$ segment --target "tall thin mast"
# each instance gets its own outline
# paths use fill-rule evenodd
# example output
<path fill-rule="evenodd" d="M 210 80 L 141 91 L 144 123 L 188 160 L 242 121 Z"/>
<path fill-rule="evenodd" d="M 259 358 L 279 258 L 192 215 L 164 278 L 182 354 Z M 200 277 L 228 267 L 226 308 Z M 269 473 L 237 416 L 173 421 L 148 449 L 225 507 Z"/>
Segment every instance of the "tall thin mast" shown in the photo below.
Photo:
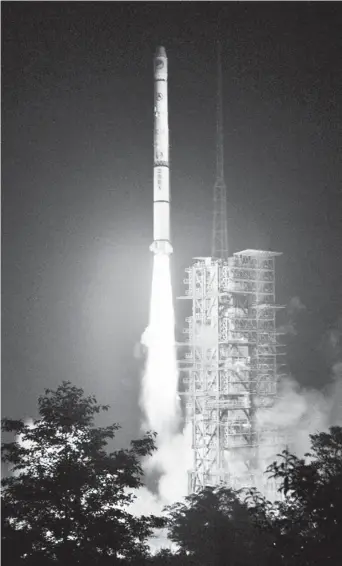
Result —
<path fill-rule="evenodd" d="M 214 187 L 213 231 L 212 242 L 212 257 L 220 259 L 224 259 L 228 258 L 228 241 L 227 218 L 227 210 L 226 187 L 224 179 L 224 161 L 223 138 L 223 122 L 222 87 L 221 45 L 218 41 L 217 50 L 217 95 L 216 126 L 217 145 L 216 152 L 216 179 Z"/>

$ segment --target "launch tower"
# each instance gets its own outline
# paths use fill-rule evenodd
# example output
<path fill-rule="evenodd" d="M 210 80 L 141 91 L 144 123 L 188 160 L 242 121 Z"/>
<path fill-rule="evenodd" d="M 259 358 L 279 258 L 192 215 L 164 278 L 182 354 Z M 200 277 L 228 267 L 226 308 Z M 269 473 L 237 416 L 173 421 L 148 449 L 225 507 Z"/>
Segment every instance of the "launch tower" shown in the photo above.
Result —
<path fill-rule="evenodd" d="M 210 257 L 196 259 L 195 263 L 187 269 L 186 290 L 182 298 L 191 300 L 191 315 L 186 319 L 187 325 L 183 332 L 188 336 L 183 346 L 184 352 L 179 364 L 187 417 L 192 427 L 193 468 L 189 473 L 189 492 L 195 492 L 207 485 L 217 485 L 223 481 L 233 487 L 260 485 L 263 479 L 256 476 L 279 449 L 277 431 L 267 419 L 267 409 L 272 407 L 276 395 L 277 375 L 277 346 L 275 290 L 275 258 L 279 253 L 257 250 L 245 250 L 235 254 L 226 261 L 217 260 Z"/>
<path fill-rule="evenodd" d="M 186 319 L 187 326 L 183 332 L 187 336 L 179 350 L 180 388 L 184 399 L 187 420 L 192 430 L 193 467 L 189 472 L 189 492 L 193 493 L 208 485 L 215 486 L 223 482 L 235 488 L 246 486 L 260 486 L 266 477 L 259 473 L 279 449 L 277 432 L 267 418 L 267 411 L 274 403 L 277 386 L 277 346 L 275 284 L 275 259 L 280 253 L 250 249 L 228 256 L 226 187 L 224 179 L 223 148 L 221 54 L 218 50 L 217 145 L 216 180 L 214 187 L 214 204 L 212 257 L 198 257 L 187 270 L 185 282 L 187 289 L 181 299 L 187 299 L 191 302 L 190 315 Z"/>

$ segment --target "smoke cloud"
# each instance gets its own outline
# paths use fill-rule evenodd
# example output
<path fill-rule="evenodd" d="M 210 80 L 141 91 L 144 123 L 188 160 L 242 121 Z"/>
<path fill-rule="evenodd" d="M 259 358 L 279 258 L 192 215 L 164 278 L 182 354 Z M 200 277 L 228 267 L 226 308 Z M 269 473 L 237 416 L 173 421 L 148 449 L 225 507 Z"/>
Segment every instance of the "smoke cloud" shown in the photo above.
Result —
<path fill-rule="evenodd" d="M 143 337 L 143 342 L 148 349 L 148 360 L 144 377 L 142 404 L 149 421 L 159 434 L 157 445 L 159 450 L 145 463 L 146 473 L 158 472 L 160 476 L 157 496 L 153 501 L 162 510 L 162 504 L 169 504 L 181 499 L 187 494 L 187 472 L 192 466 L 191 435 L 191 424 L 181 434 L 176 428 L 180 426 L 180 411 L 177 393 L 178 376 L 174 348 L 174 320 L 171 293 L 171 283 L 167 269 L 159 264 L 160 271 L 155 271 L 151 305 L 150 325 Z M 255 486 L 268 497 L 265 469 L 285 447 L 301 458 L 310 450 L 310 435 L 322 431 L 327 431 L 330 426 L 342 424 L 342 318 L 325 338 L 325 346 L 331 362 L 332 382 L 322 391 L 313 388 L 301 387 L 292 376 L 285 376 L 279 381 L 277 397 L 272 408 L 259 407 L 256 414 L 256 431 L 260 434 L 258 462 L 255 478 Z M 250 449 L 227 453 L 227 469 L 234 475 L 244 475 L 248 462 L 252 457 Z M 282 329 L 283 333 L 297 334 L 296 323 L 297 317 L 306 308 L 299 297 L 292 297 L 287 308 L 287 321 Z M 161 362 L 160 353 L 163 349 L 162 356 L 169 360 L 167 373 L 163 373 L 165 379 L 170 379 L 171 386 L 166 389 L 162 404 L 156 411 L 154 406 L 162 386 L 157 376 Z M 197 342 L 209 349 L 215 346 L 216 340 L 215 332 L 209 327 L 197 326 L 195 329 Z M 262 432 L 266 429 L 276 430 L 272 441 Z M 159 411 L 165 402 L 167 410 Z M 168 297 L 168 301 L 162 300 L 161 295 Z"/>
<path fill-rule="evenodd" d="M 296 324 L 298 317 L 302 311 L 306 311 L 306 307 L 298 296 L 296 296 L 291 298 L 287 306 L 286 311 L 286 322 L 282 325 L 278 327 L 279 334 L 296 336 L 298 333 Z"/>
<path fill-rule="evenodd" d="M 286 447 L 299 457 L 303 457 L 311 448 L 310 435 L 319 432 L 327 431 L 332 426 L 342 426 L 342 318 L 340 318 L 334 328 L 328 331 L 323 339 L 323 350 L 331 369 L 330 383 L 322 390 L 300 386 L 293 377 L 287 376 L 281 379 L 278 384 L 277 398 L 273 407 L 269 409 L 258 409 L 257 414 L 257 427 L 260 433 L 264 427 L 278 427 L 278 453 Z M 264 471 L 269 459 L 273 456 L 267 446 L 261 443 L 260 472 Z M 306 308 L 296 300 L 292 304 L 295 313 Z"/>

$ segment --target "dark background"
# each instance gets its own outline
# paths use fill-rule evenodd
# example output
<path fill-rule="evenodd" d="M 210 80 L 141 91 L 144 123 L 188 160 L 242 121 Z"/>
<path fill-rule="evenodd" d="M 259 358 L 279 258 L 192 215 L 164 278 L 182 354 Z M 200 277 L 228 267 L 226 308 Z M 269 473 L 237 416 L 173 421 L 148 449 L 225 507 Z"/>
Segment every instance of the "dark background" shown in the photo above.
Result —
<path fill-rule="evenodd" d="M 341 309 L 341 214 L 341 150 L 342 8 L 339 2 L 238 3 L 230 2 L 124 2 L 2 2 L 2 57 L 3 219 L 2 250 L 3 414 L 14 417 L 35 416 L 37 396 L 47 387 L 54 387 L 67 378 L 112 406 L 110 419 L 123 423 L 126 439 L 139 433 L 138 395 L 142 360 L 134 359 L 134 347 L 147 323 L 152 261 L 148 248 L 152 238 L 153 56 L 157 44 L 165 45 L 169 59 L 169 103 L 172 169 L 173 276 L 175 295 L 183 291 L 184 269 L 195 255 L 210 255 L 212 216 L 212 190 L 215 173 L 215 95 L 216 86 L 215 47 L 218 20 L 223 41 L 223 60 L 226 180 L 228 193 L 229 240 L 231 252 L 247 248 L 273 249 L 284 253 L 278 261 L 278 302 L 285 305 L 296 295 L 306 307 L 298 312 L 295 322 L 297 334 L 288 336 L 288 368 L 304 386 L 323 387 L 330 379 L 330 361 L 323 337 L 336 325 Z M 182 311 L 177 307 L 178 330 L 182 328 Z"/>

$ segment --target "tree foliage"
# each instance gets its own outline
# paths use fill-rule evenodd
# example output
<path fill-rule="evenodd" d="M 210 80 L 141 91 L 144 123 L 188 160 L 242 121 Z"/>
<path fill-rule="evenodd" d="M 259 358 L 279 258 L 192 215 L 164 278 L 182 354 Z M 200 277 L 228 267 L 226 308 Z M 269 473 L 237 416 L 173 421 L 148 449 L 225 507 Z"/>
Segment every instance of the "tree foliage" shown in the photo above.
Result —
<path fill-rule="evenodd" d="M 342 559 L 342 427 L 333 427 L 329 432 L 311 435 L 311 452 L 301 459 L 287 451 L 279 455 L 279 459 L 268 468 L 267 473 L 278 481 L 280 492 L 279 501 L 271 502 L 254 488 L 246 493 L 233 491 L 225 487 L 207 488 L 168 509 L 170 537 L 179 547 L 178 557 L 165 556 L 165 564 L 211 566 L 246 566 L 257 564 L 264 566 L 341 566 Z"/>
<path fill-rule="evenodd" d="M 217 488 L 207 487 L 199 493 L 188 496 L 184 503 L 179 503 L 168 508 L 170 539 L 179 546 L 181 554 L 188 556 L 186 561 L 183 557 L 184 563 L 211 566 L 239 566 L 250 564 L 271 564 L 271 546 L 265 542 L 269 535 L 265 533 L 262 537 L 255 527 L 247 505 L 240 499 L 239 493 L 223 486 Z"/>
<path fill-rule="evenodd" d="M 159 520 L 151 516 L 138 518 L 131 515 L 127 509 L 134 497 L 132 490 L 140 488 L 142 479 L 141 459 L 151 453 L 155 448 L 153 434 L 148 434 L 140 440 L 132 441 L 130 449 L 111 452 L 106 451 L 108 441 L 113 438 L 119 427 L 116 423 L 105 427 L 94 427 L 95 414 L 108 410 L 108 406 L 99 405 L 93 396 L 85 397 L 82 389 L 78 389 L 66 381 L 55 391 L 48 390 L 38 399 L 39 417 L 31 426 L 21 421 L 2 419 L 2 430 L 16 434 L 15 440 L 2 444 L 2 459 L 11 466 L 11 474 L 2 480 L 2 549 L 4 564 L 55 565 L 117 564 L 147 555 L 147 540 Z"/>
<path fill-rule="evenodd" d="M 83 391 L 65 382 L 55 391 L 47 390 L 38 400 L 39 418 L 29 425 L 20 420 L 2 419 L 2 430 L 14 434 L 16 439 L 2 444 L 2 458 L 11 468 L 11 474 L 2 480 L 2 549 L 4 564 L 35 566 L 89 565 L 174 566 L 317 566 L 342 565 L 342 427 L 332 427 L 329 432 L 311 435 L 311 452 L 302 459 L 285 450 L 266 472 L 280 484 L 280 501 L 270 502 L 254 488 L 246 495 L 223 486 L 205 489 L 168 508 L 166 513 L 169 538 L 178 548 L 177 552 L 163 550 L 154 556 L 149 555 L 147 542 L 155 527 L 164 526 L 165 522 L 152 516 L 135 517 L 128 510 L 134 497 L 133 491 L 142 485 L 141 459 L 155 450 L 154 435 L 148 434 L 140 440 L 132 441 L 130 449 L 108 452 L 108 441 L 113 438 L 119 427 L 115 424 L 105 427 L 95 427 L 95 416 L 109 407 L 100 405 L 93 396 L 85 397 Z"/>
<path fill-rule="evenodd" d="M 261 531 L 272 532 L 276 541 L 276 547 L 282 564 L 287 565 L 315 566 L 342 565 L 342 427 L 332 427 L 329 432 L 311 435 L 311 452 L 305 455 L 307 460 L 301 459 L 285 450 L 282 454 L 279 461 L 272 463 L 267 472 L 279 481 L 282 500 L 272 504 L 255 492 L 251 493 L 251 503 L 250 508 Z"/>

